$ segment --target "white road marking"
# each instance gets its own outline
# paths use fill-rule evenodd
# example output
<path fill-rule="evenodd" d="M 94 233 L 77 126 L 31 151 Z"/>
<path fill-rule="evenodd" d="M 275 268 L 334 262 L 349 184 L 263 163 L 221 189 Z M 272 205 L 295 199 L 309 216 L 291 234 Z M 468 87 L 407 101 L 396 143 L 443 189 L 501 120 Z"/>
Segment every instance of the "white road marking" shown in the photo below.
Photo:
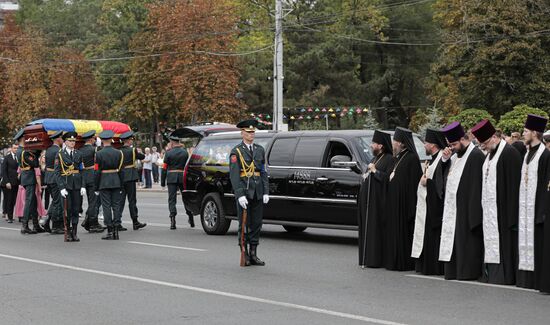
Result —
<path fill-rule="evenodd" d="M 536 290 L 530 289 L 512 286 L 513 285 L 502 285 L 486 283 L 474 281 L 447 280 L 446 281 L 443 277 L 429 276 L 422 275 L 416 274 L 406 274 L 405 276 L 409 277 L 425 279 L 451 282 L 463 284 L 483 286 L 489 287 L 493 287 L 503 289 L 523 291 L 534 292 L 539 292 Z"/>
<path fill-rule="evenodd" d="M 127 243 L 136 244 L 141 245 L 158 247 L 169 248 L 184 250 L 195 251 L 204 252 L 209 250 L 203 249 L 193 248 L 177 246 L 167 245 L 150 243 L 133 241 L 127 241 Z"/>
<path fill-rule="evenodd" d="M 386 325 L 407 325 L 403 323 L 400 323 L 353 314 L 335 311 L 319 308 L 268 299 L 216 290 L 156 280 L 133 276 L 103 271 L 62 264 L 10 255 L 0 254 L 0 257 L 8 259 L 21 261 L 82 272 L 117 278 L 168 287 L 175 288 L 202 293 L 209 294 L 248 301 L 293 309 L 301 310 L 316 313 L 347 319 Z"/>
<path fill-rule="evenodd" d="M 7 230 L 18 231 L 21 229 L 17 228 L 12 228 L 4 227 L 0 227 L 0 229 Z"/>

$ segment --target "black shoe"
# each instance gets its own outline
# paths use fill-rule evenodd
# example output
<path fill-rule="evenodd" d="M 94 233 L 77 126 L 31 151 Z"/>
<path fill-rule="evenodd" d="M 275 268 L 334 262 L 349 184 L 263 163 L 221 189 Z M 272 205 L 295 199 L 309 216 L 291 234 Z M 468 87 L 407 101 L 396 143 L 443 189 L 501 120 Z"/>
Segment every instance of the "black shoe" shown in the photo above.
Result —
<path fill-rule="evenodd" d="M 75 242 L 79 242 L 80 240 L 77 236 L 77 234 L 78 224 L 73 224 L 72 229 L 72 241 Z"/>
<path fill-rule="evenodd" d="M 64 241 L 67 242 L 72 242 L 73 240 L 72 234 L 72 230 L 70 226 L 68 224 L 67 226 L 64 230 L 64 236 L 65 234 Z"/>
<path fill-rule="evenodd" d="M 171 223 L 170 228 L 171 230 L 175 230 L 176 228 L 176 223 L 175 216 L 170 216 L 170 225 Z"/>
<path fill-rule="evenodd" d="M 188 222 L 191 228 L 194 228 L 195 227 L 194 218 L 191 214 L 188 219 Z"/>
<path fill-rule="evenodd" d="M 114 240 L 113 235 L 113 227 L 107 227 L 107 234 L 100 239 L 104 240 Z"/>
<path fill-rule="evenodd" d="M 251 265 L 264 266 L 265 264 L 265 262 L 264 262 L 257 257 L 256 253 L 257 249 L 257 245 L 250 245 L 250 263 Z"/>
<path fill-rule="evenodd" d="M 86 231 L 90 231 L 90 225 L 88 216 L 86 216 L 81 224 L 81 225 Z"/>
<path fill-rule="evenodd" d="M 61 228 L 52 228 L 51 234 L 54 235 L 60 235 L 64 234 L 64 230 Z"/>
<path fill-rule="evenodd" d="M 90 226 L 89 231 L 91 233 L 102 233 L 105 229 L 104 227 L 98 224 Z"/>
<path fill-rule="evenodd" d="M 145 227 L 147 225 L 146 223 L 134 222 L 133 225 L 133 230 L 138 230 Z"/>
<path fill-rule="evenodd" d="M 120 224 L 119 226 L 115 226 L 113 230 L 113 239 L 115 240 L 119 240 L 119 238 Z"/>
<path fill-rule="evenodd" d="M 21 223 L 22 223 L 22 217 L 18 217 L 18 222 Z"/>
<path fill-rule="evenodd" d="M 33 228 L 36 234 L 37 233 L 44 233 L 45 231 L 39 224 L 38 219 L 36 218 L 34 219 L 33 217 Z"/>
<path fill-rule="evenodd" d="M 36 232 L 32 229 L 29 228 L 28 223 L 29 222 L 23 222 L 23 224 L 21 230 L 21 234 L 36 234 Z"/>
<path fill-rule="evenodd" d="M 123 227 L 122 225 L 118 225 L 117 227 L 116 225 L 116 229 L 119 231 L 127 231 L 127 228 Z"/>
<path fill-rule="evenodd" d="M 8 219 L 7 222 L 9 223 L 13 223 L 13 217 L 9 217 L 8 215 Z"/>

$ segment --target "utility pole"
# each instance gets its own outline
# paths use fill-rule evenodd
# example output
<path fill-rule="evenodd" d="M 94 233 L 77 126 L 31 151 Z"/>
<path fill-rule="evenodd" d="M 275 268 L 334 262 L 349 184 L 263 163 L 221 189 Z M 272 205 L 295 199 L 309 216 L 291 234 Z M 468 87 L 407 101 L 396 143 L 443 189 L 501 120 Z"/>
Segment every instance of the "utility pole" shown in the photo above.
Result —
<path fill-rule="evenodd" d="M 284 79 L 283 70 L 283 32 L 282 28 L 283 12 L 283 7 L 282 0 L 276 0 L 275 13 L 275 26 L 274 49 L 274 72 L 273 111 L 273 130 L 287 130 L 283 123 L 283 83 Z"/>

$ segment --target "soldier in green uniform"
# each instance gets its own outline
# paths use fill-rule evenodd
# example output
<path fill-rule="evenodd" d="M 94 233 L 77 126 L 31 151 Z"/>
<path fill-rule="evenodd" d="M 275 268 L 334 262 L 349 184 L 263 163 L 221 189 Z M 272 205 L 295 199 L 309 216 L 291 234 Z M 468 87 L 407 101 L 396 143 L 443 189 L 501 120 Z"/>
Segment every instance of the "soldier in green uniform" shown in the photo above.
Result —
<path fill-rule="evenodd" d="M 98 197 L 95 193 L 95 175 L 94 168 L 96 151 L 95 142 L 95 138 L 96 130 L 91 130 L 81 135 L 81 139 L 86 143 L 79 149 L 83 164 L 81 173 L 82 185 L 86 190 L 87 200 L 88 204 L 84 220 L 81 225 L 84 228 L 91 233 L 100 233 L 104 231 L 104 228 L 98 223 L 98 212 L 96 206 L 99 202 Z"/>
<path fill-rule="evenodd" d="M 265 167 L 265 152 L 263 147 L 253 143 L 257 124 L 257 120 L 246 120 L 236 124 L 241 130 L 243 141 L 232 149 L 230 156 L 230 179 L 237 203 L 237 211 L 239 218 L 239 245 L 241 245 L 241 235 L 243 210 L 247 210 L 247 221 L 245 235 L 245 245 L 250 245 L 244 249 L 247 253 L 246 258 L 246 265 L 266 265 L 263 261 L 257 257 L 257 250 L 263 219 L 263 204 L 267 204 L 269 200 L 269 191 L 268 176 Z"/>
<path fill-rule="evenodd" d="M 44 178 L 44 184 L 49 188 L 49 192 L 52 198 L 48 209 L 48 219 L 45 224 L 46 231 L 51 219 L 52 225 L 51 234 L 63 234 L 63 206 L 61 200 L 60 191 L 57 185 L 57 179 L 55 175 L 55 162 L 58 157 L 58 154 L 61 149 L 64 140 L 60 137 L 64 134 L 62 131 L 58 131 L 48 137 L 54 142 L 46 151 L 45 156 L 45 162 L 46 166 Z"/>
<path fill-rule="evenodd" d="M 139 175 L 136 166 L 136 160 L 141 160 L 145 158 L 144 154 L 137 152 L 137 148 L 133 148 L 134 133 L 132 130 L 119 135 L 124 144 L 122 148 L 120 149 L 123 154 L 124 158 L 122 169 L 123 188 L 122 195 L 121 210 L 120 212 L 122 216 L 127 195 L 128 198 L 129 210 L 133 225 L 133 230 L 137 230 L 146 226 L 146 223 L 140 223 L 138 220 L 138 214 L 136 194 L 136 183 L 139 179 Z"/>
<path fill-rule="evenodd" d="M 20 146 L 17 151 L 18 162 L 21 173 L 20 176 L 20 183 L 25 189 L 25 200 L 21 232 L 23 234 L 35 234 L 39 232 L 44 232 L 44 230 L 39 226 L 37 208 L 36 186 L 39 186 L 37 180 L 34 168 L 39 167 L 39 163 L 40 151 L 24 150 L 23 145 L 24 145 L 23 130 L 18 132 L 15 138 L 19 141 Z M 30 229 L 28 225 L 31 218 L 32 218 L 34 228 Z"/>
<path fill-rule="evenodd" d="M 111 145 L 114 132 L 107 130 L 99 134 L 103 144 L 103 149 L 96 153 L 95 173 L 95 191 L 100 197 L 103 209 L 104 219 L 108 232 L 102 239 L 107 240 L 119 240 L 118 228 L 121 224 L 121 210 L 120 205 L 122 198 L 122 179 L 121 170 L 123 162 L 123 156 L 122 152 L 112 147 Z"/>
<path fill-rule="evenodd" d="M 66 132 L 62 137 L 65 142 L 65 148 L 59 151 L 55 164 L 55 173 L 58 188 L 63 199 L 67 200 L 67 207 L 65 225 L 66 237 L 66 241 L 71 242 L 80 242 L 77 233 L 81 197 L 86 195 L 86 190 L 83 186 L 81 171 L 82 163 L 82 158 L 79 152 L 75 148 L 77 132 Z"/>
<path fill-rule="evenodd" d="M 177 193 L 183 191 L 183 173 L 189 156 L 187 152 L 180 143 L 180 138 L 170 135 L 171 147 L 172 147 L 166 154 L 164 159 L 163 170 L 161 181 L 161 187 L 168 185 L 168 202 L 170 215 L 169 216 L 171 224 L 170 229 L 176 229 L 176 222 L 175 218 L 177 214 L 176 203 Z"/>

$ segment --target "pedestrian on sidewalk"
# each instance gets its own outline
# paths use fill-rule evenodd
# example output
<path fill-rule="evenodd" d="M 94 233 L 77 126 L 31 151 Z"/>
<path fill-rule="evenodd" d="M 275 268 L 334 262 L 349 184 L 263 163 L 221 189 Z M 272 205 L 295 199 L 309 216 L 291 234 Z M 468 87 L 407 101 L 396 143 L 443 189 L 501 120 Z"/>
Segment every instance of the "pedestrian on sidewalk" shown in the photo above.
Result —
<path fill-rule="evenodd" d="M 153 167 L 151 149 L 147 147 L 146 149 L 145 147 L 145 157 L 143 160 L 143 171 L 145 186 L 145 188 L 152 188 L 152 165 Z"/>

